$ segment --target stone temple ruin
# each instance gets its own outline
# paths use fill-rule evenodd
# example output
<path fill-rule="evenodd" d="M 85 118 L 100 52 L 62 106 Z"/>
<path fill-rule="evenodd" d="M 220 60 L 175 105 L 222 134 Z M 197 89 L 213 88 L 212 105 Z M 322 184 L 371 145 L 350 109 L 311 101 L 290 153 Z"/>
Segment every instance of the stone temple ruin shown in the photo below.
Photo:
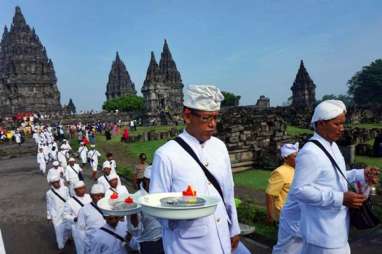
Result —
<path fill-rule="evenodd" d="M 157 63 L 153 52 L 151 52 L 151 57 L 144 83 L 141 91 L 144 97 L 145 103 L 145 122 L 148 124 L 162 124 L 177 123 L 182 121 L 183 85 L 180 73 L 177 69 L 176 63 L 173 59 L 166 40 L 165 40 L 159 63 Z"/>
<path fill-rule="evenodd" d="M 48 58 L 46 50 L 42 44 L 34 29 L 27 24 L 20 8 L 16 6 L 16 11 L 10 29 L 5 26 L 0 45 L 0 116 L 8 116 L 20 112 L 61 112 L 60 93 L 56 84 L 57 80 L 52 60 Z"/>
<path fill-rule="evenodd" d="M 301 60 L 299 69 L 296 76 L 295 80 L 291 89 L 293 93 L 292 102 L 292 106 L 296 108 L 308 108 L 312 109 L 313 108 L 316 101 L 315 96 L 315 90 L 316 86 L 310 77 L 304 65 L 303 60 Z"/>
<path fill-rule="evenodd" d="M 130 95 L 136 95 L 135 85 L 131 80 L 128 72 L 125 65 L 119 56 L 119 54 L 117 51 L 115 60 L 113 61 L 111 70 L 109 74 L 106 93 L 107 100 L 113 99 L 119 97 Z"/>

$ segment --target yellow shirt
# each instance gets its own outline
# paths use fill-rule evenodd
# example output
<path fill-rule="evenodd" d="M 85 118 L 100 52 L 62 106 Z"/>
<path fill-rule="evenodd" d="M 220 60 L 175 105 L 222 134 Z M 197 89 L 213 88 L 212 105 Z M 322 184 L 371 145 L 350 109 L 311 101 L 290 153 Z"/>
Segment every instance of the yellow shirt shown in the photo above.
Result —
<path fill-rule="evenodd" d="M 294 168 L 284 163 L 284 164 L 279 167 L 272 172 L 270 177 L 268 181 L 268 185 L 266 191 L 267 194 L 273 196 L 273 203 L 274 207 L 272 212 L 272 216 L 275 220 L 279 219 L 280 212 L 287 198 L 288 192 L 293 179 L 294 173 Z"/>

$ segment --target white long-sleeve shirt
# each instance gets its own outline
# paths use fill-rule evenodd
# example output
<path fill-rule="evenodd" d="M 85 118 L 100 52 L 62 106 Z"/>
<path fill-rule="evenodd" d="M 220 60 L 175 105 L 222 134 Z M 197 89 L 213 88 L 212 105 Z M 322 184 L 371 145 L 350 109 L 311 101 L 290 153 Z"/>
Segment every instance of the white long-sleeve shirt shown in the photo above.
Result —
<path fill-rule="evenodd" d="M 102 184 L 104 186 L 105 190 L 108 190 L 110 187 L 109 181 L 107 180 L 107 176 L 105 175 L 100 176 L 97 180 L 98 185 L 99 184 Z M 122 185 L 121 184 L 121 181 L 119 175 L 118 177 L 118 186 Z"/>
<path fill-rule="evenodd" d="M 38 152 L 37 157 L 37 163 L 40 164 L 44 164 L 46 163 L 44 153 L 42 152 Z"/>
<path fill-rule="evenodd" d="M 87 204 L 88 204 L 92 201 L 90 195 L 86 193 L 85 193 L 83 197 L 78 197 L 80 196 L 75 195 L 75 198 L 82 203 L 83 206 L 79 203 L 72 197 L 69 199 L 67 201 L 65 205 L 64 210 L 63 217 L 66 223 L 70 224 L 74 223 L 74 219 L 78 217 L 79 212 L 80 208 Z"/>
<path fill-rule="evenodd" d="M 307 143 L 300 151 L 296 160 L 296 169 L 293 183 L 285 207 L 293 206 L 293 202 L 298 202 L 301 214 L 299 223 L 302 236 L 307 243 L 326 248 L 339 248 L 343 247 L 347 244 L 349 229 L 349 221 L 348 208 L 343 205 L 343 194 L 349 190 L 346 182 L 321 149 L 313 143 Z M 316 133 L 311 139 L 318 140 L 333 157 L 342 171 L 350 182 L 360 181 L 364 184 L 364 170 L 355 170 L 346 171 L 346 167 L 344 159 L 336 143 L 327 141 Z"/>
<path fill-rule="evenodd" d="M 241 233 L 240 232 L 234 200 L 234 186 L 230 161 L 227 149 L 224 143 L 219 139 L 212 137 L 202 144 L 194 137 L 185 131 L 180 136 L 194 151 L 201 161 L 216 178 L 222 190 L 225 202 L 218 203 L 215 213 L 207 217 L 191 220 L 179 220 L 177 221 L 161 220 L 163 241 L 164 249 L 166 253 L 204 253 L 207 245 L 209 253 L 214 254 L 231 253 L 231 243 L 230 238 Z M 172 140 L 161 147 L 155 152 L 151 175 L 150 189 L 150 193 L 165 192 L 179 192 L 185 190 L 189 184 L 196 190 L 198 194 L 220 197 L 218 192 L 208 180 L 198 163 L 176 142 Z"/>
<path fill-rule="evenodd" d="M 109 197 L 114 193 L 116 193 L 120 195 L 123 194 L 127 194 L 129 193 L 128 190 L 125 185 L 117 185 L 117 187 L 116 188 L 112 188 L 110 185 L 108 189 L 107 187 L 105 194 L 105 197 Z"/>
<path fill-rule="evenodd" d="M 99 228 L 105 224 L 105 221 L 102 214 L 95 208 L 93 207 L 94 203 L 89 203 L 85 205 L 83 206 L 85 207 L 80 208 L 78 215 L 77 225 L 78 229 L 84 232 L 85 236 L 85 250 L 89 250 L 90 244 L 90 240 L 93 233 Z"/>
<path fill-rule="evenodd" d="M 82 170 L 81 168 L 78 164 L 74 164 L 73 167 L 71 165 L 67 165 L 67 166 L 65 170 L 65 177 L 66 181 L 70 183 L 72 185 L 78 181 L 80 180 L 78 176 L 78 173 L 83 171 Z"/>
<path fill-rule="evenodd" d="M 124 242 L 109 233 L 104 231 L 98 228 L 91 237 L 90 242 L 90 246 L 91 246 L 89 254 L 126 254 L 127 252 L 125 245 L 124 247 Z M 106 223 L 101 227 L 109 230 L 125 239 L 126 235 L 126 222 L 119 222 L 115 228 L 113 228 Z"/>
<path fill-rule="evenodd" d="M 69 191 L 67 187 L 61 185 L 59 189 L 54 189 L 65 201 L 61 200 L 58 196 L 53 193 L 52 189 L 51 189 L 46 192 L 47 212 L 47 217 L 48 219 L 52 219 L 53 224 L 59 224 L 63 222 L 63 215 L 65 203 L 69 198 Z"/>

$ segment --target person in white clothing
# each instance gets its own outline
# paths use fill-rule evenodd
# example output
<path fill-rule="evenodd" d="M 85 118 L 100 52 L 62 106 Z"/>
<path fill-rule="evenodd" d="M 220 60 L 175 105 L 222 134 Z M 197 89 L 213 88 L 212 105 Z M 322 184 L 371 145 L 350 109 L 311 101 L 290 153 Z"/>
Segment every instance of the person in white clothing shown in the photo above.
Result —
<path fill-rule="evenodd" d="M 128 244 L 128 240 L 126 237 L 127 232 L 126 227 L 126 221 L 121 221 L 122 217 L 118 216 L 105 216 L 106 223 L 92 234 L 90 241 L 90 249 L 89 254 L 122 254 L 127 254 L 126 244 Z"/>
<path fill-rule="evenodd" d="M 84 181 L 77 181 L 74 186 L 75 195 L 73 196 L 66 202 L 63 215 L 65 221 L 66 227 L 71 230 L 73 239 L 75 244 L 77 254 L 83 254 L 85 250 L 84 247 L 84 240 L 85 236 L 84 231 L 80 230 L 79 229 L 77 224 L 78 216 L 80 208 L 87 204 L 89 204 L 92 200 L 89 194 L 86 193 L 86 187 Z"/>
<path fill-rule="evenodd" d="M 92 177 L 94 180 L 96 179 L 96 175 L 98 166 L 98 157 L 102 156 L 101 155 L 95 148 L 95 145 L 91 145 L 90 148 L 91 148 L 88 152 L 87 156 L 90 162 L 90 165 L 92 169 Z"/>
<path fill-rule="evenodd" d="M 91 247 L 90 241 L 93 233 L 99 228 L 103 226 L 105 222 L 103 215 L 100 209 L 98 208 L 97 203 L 100 199 L 104 197 L 105 191 L 103 185 L 99 184 L 94 184 L 91 189 L 90 196 L 91 194 L 92 202 L 85 205 L 79 210 L 77 223 L 78 229 L 82 231 L 85 236 L 84 240 L 85 254 L 90 253 Z"/>
<path fill-rule="evenodd" d="M 49 148 L 49 155 L 50 159 L 54 161 L 57 160 L 58 147 L 56 142 L 53 141 L 50 145 Z"/>
<path fill-rule="evenodd" d="M 210 254 L 229 254 L 236 249 L 240 241 L 240 231 L 234 199 L 234 186 L 230 158 L 225 144 L 220 140 L 212 136 L 216 129 L 217 120 L 220 104 L 224 97 L 218 88 L 214 86 L 196 86 L 188 86 L 184 93 L 184 102 L 183 117 L 185 124 L 185 129 L 176 140 L 169 141 L 155 152 L 152 168 L 150 186 L 150 193 L 175 192 L 185 191 L 189 184 L 198 194 L 218 197 L 220 200 L 214 213 L 207 217 L 189 220 L 161 220 L 163 244 L 165 253 L 205 253 L 207 247 Z M 209 180 L 199 164 L 180 144 L 189 146 L 199 160 L 215 179 Z"/>
<path fill-rule="evenodd" d="M 125 185 L 123 185 L 119 184 L 119 177 L 118 175 L 114 173 L 110 173 L 107 177 L 109 183 L 109 187 L 110 188 L 106 189 L 105 196 L 107 197 L 109 197 L 114 193 L 121 195 L 119 194 L 127 194 L 129 193 Z"/>
<path fill-rule="evenodd" d="M 379 173 L 378 169 L 372 168 L 346 170 L 345 160 L 335 142 L 342 136 L 344 128 L 346 108 L 342 101 L 336 100 L 326 100 L 316 106 L 311 122 L 315 131 L 314 135 L 304 146 L 299 153 L 296 160 L 296 167 L 294 179 L 288 196 L 287 203 L 297 201 L 300 211 L 299 230 L 303 240 L 302 254 L 350 254 L 350 248 L 348 243 L 349 225 L 348 207 L 356 208 L 361 206 L 367 198 L 362 194 L 349 191 L 347 183 L 342 174 L 346 177 L 351 184 L 358 182 L 371 184 L 375 183 Z M 332 164 L 330 157 L 326 155 L 325 149 L 336 162 Z M 333 165 L 338 164 L 339 170 Z M 279 221 L 285 224 L 289 221 Z"/>
<path fill-rule="evenodd" d="M 108 162 L 110 163 L 111 168 L 111 172 L 116 173 L 117 173 L 117 167 L 116 162 L 113 158 L 113 154 L 109 152 L 106 157 Z"/>
<path fill-rule="evenodd" d="M 69 143 L 65 138 L 63 141 L 63 143 L 60 148 L 64 153 L 66 158 L 68 159 L 70 157 L 70 153 L 72 149 Z"/>
<path fill-rule="evenodd" d="M 63 152 L 62 150 L 58 152 L 57 155 L 57 159 L 59 162 L 61 167 L 63 167 L 65 169 L 67 166 L 67 160 L 64 150 Z"/>
<path fill-rule="evenodd" d="M 60 178 L 59 174 L 52 174 L 49 181 L 51 186 L 50 190 L 48 190 L 46 194 L 47 212 L 47 219 L 52 222 L 55 231 L 57 244 L 60 251 L 62 251 L 64 247 L 67 240 L 69 239 L 70 233 L 66 228 L 63 219 L 63 214 L 65 202 L 69 199 L 69 192 L 67 187 L 60 184 Z"/>
<path fill-rule="evenodd" d="M 22 137 L 20 132 L 18 131 L 16 131 L 14 135 L 15 141 L 19 146 L 20 146 L 22 142 L 20 141 L 22 141 Z"/>
<path fill-rule="evenodd" d="M 109 189 L 110 185 L 109 182 L 108 177 L 111 173 L 111 166 L 109 162 L 107 161 L 106 160 L 103 164 L 103 170 L 102 168 L 103 173 L 104 174 L 97 179 L 97 183 L 102 184 L 104 186 L 105 190 Z M 119 176 L 118 177 L 118 185 L 122 184 L 121 183 Z"/>
<path fill-rule="evenodd" d="M 82 143 L 81 141 L 80 146 L 78 149 L 78 154 L 81 160 L 82 166 L 83 168 L 87 162 L 87 157 L 88 149 L 86 145 L 85 146 L 83 142 Z"/>
<path fill-rule="evenodd" d="M 71 196 L 72 195 L 74 195 L 74 184 L 79 181 L 82 180 L 84 180 L 82 175 L 82 171 L 81 167 L 77 164 L 75 159 L 71 157 L 70 159 L 69 157 L 69 165 L 66 167 L 65 172 L 65 179 L 69 186 Z"/>
<path fill-rule="evenodd" d="M 51 176 L 51 175 L 55 174 L 59 174 L 60 176 L 61 182 L 60 180 L 61 185 L 64 185 L 65 181 L 64 176 L 64 170 L 60 165 L 58 161 L 53 161 L 52 166 L 53 164 L 53 167 L 49 169 L 47 175 L 47 180 L 49 184 L 49 180 Z"/>
<path fill-rule="evenodd" d="M 45 157 L 43 152 L 43 148 L 39 148 L 39 150 L 37 156 L 37 163 L 39 164 L 39 168 L 42 174 L 45 174 L 46 170 L 46 164 Z"/>

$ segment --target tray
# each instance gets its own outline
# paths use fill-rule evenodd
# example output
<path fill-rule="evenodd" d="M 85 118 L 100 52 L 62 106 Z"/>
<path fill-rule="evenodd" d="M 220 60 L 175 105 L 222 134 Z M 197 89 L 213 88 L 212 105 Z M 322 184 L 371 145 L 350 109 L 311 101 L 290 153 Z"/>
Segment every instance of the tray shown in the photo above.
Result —
<path fill-rule="evenodd" d="M 159 193 L 149 194 L 138 198 L 137 203 L 142 206 L 142 212 L 143 212 L 154 217 L 165 219 L 180 220 L 196 219 L 208 216 L 214 213 L 216 209 L 218 203 L 221 201 L 219 197 L 200 195 L 198 197 L 205 200 L 205 202 L 203 205 L 195 206 L 163 206 L 160 201 L 166 198 L 177 198 L 182 197 L 182 192 L 173 192 L 171 193 Z"/>

